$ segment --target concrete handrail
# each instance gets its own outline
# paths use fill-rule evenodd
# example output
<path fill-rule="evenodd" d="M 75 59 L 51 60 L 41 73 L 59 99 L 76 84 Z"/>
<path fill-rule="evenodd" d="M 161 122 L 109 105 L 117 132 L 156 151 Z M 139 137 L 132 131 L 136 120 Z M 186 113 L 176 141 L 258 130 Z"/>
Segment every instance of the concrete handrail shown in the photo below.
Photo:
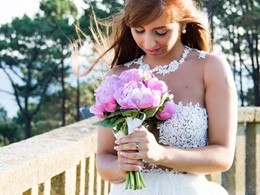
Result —
<path fill-rule="evenodd" d="M 49 132 L 0 148 L 0 195 L 33 194 L 62 194 L 71 195 L 73 194 L 104 195 L 109 192 L 111 185 L 101 180 L 95 168 L 95 159 L 97 132 L 97 126 L 92 125 L 97 119 L 93 117 L 74 124 L 59 128 Z M 221 175 L 220 174 L 207 176 L 221 184 L 228 190 L 230 194 L 260 194 L 260 107 L 244 107 L 239 109 L 238 118 L 238 128 L 236 150 L 235 160 L 231 169 Z"/>

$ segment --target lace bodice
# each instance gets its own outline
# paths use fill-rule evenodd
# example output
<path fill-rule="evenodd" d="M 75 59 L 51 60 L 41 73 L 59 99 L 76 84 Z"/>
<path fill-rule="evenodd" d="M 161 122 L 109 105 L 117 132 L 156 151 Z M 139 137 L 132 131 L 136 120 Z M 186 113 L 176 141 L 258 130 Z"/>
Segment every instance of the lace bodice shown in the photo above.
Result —
<path fill-rule="evenodd" d="M 207 130 L 208 126 L 206 109 L 200 107 L 199 104 L 194 105 L 191 103 L 184 105 L 180 102 L 176 108 L 176 112 L 175 116 L 171 119 L 166 121 L 158 126 L 159 132 L 159 143 L 160 143 L 174 147 L 181 148 L 192 148 L 205 146 L 207 143 Z"/>
<path fill-rule="evenodd" d="M 201 108 L 198 103 L 194 105 L 191 103 L 185 105 L 181 102 L 179 102 L 176 107 L 176 112 L 173 118 L 168 120 L 161 124 L 157 127 L 159 131 L 159 143 L 170 146 L 178 148 L 193 148 L 206 146 L 208 141 L 207 136 L 208 122 L 208 118 L 207 113 L 205 108 Z M 175 170 L 163 170 L 159 168 L 154 164 L 152 164 L 145 162 L 145 167 L 143 167 L 143 172 L 155 172 L 159 173 L 164 172 L 171 172 L 175 174 L 182 173 Z"/>

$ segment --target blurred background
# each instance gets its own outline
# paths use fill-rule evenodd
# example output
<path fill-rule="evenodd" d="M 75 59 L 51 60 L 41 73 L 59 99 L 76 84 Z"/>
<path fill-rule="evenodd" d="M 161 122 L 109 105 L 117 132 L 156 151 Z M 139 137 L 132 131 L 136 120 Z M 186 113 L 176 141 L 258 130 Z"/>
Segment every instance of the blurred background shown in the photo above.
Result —
<path fill-rule="evenodd" d="M 89 116 L 88 107 L 93 104 L 93 94 L 101 79 L 108 67 L 105 63 L 101 63 L 88 75 L 84 77 L 77 77 L 73 72 L 71 66 L 76 63 L 81 66 L 82 70 L 86 69 L 93 64 L 98 55 L 92 42 L 89 27 L 93 20 L 92 9 L 98 18 L 105 18 L 122 9 L 124 5 L 124 0 L 23 0 L 8 0 L 0 6 L 0 147 L 63 126 L 73 123 Z M 260 106 L 260 59 L 259 55 L 260 21 L 260 1 L 246 0 L 242 1 L 226 0 L 202 0 L 197 2 L 208 15 L 212 31 L 212 35 L 214 44 L 213 51 L 226 57 L 230 64 L 236 83 L 239 95 L 239 106 Z M 71 57 L 73 43 L 80 41 L 81 46 L 75 56 Z M 85 35 L 77 32 L 75 26 L 79 26 Z"/>

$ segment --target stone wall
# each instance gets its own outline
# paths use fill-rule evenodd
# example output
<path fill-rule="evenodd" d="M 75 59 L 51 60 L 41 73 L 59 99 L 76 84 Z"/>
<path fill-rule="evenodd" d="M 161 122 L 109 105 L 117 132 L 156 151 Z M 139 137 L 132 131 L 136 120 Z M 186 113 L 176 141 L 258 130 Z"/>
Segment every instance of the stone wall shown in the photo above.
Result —
<path fill-rule="evenodd" d="M 97 131 L 96 127 L 91 124 L 97 119 L 91 118 L 74 124 L 48 132 L 8 146 L 0 148 L 0 195 L 27 195 L 32 194 L 43 195 L 75 195 L 73 194 L 81 195 L 85 194 L 90 195 L 106 195 L 112 186 L 106 182 L 102 181 L 95 168 L 95 158 Z M 224 173 L 206 176 L 210 179 L 222 184 L 228 190 L 231 195 L 239 195 L 248 194 L 253 195 L 260 194 L 260 108 L 252 107 L 239 108 L 238 119 L 238 128 L 235 159 L 233 165 L 230 170 Z"/>

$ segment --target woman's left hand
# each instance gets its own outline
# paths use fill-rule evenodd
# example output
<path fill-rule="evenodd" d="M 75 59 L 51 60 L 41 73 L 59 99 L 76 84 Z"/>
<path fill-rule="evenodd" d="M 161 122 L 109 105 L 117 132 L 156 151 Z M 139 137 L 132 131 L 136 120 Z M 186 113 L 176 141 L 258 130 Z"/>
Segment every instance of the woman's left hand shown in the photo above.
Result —
<path fill-rule="evenodd" d="M 137 160 L 145 160 L 146 162 L 153 163 L 157 163 L 158 161 L 161 157 L 163 147 L 157 143 L 157 142 L 153 134 L 148 131 L 144 126 L 141 126 L 138 128 L 132 133 L 127 136 L 120 139 L 115 142 L 119 145 L 114 148 L 119 152 L 120 156 L 121 155 L 128 159 Z"/>

